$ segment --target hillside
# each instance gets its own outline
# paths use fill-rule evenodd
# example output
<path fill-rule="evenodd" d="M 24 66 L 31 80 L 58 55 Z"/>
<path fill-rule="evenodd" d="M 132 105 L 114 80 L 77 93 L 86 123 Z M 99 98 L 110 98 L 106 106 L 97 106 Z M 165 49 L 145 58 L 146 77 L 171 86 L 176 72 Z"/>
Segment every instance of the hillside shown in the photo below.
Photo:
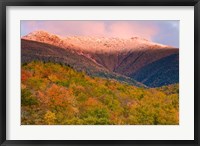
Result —
<path fill-rule="evenodd" d="M 145 87 L 146 86 L 142 84 L 129 77 L 113 72 L 111 72 L 107 69 L 101 65 L 98 64 L 84 56 L 79 54 L 76 52 L 70 49 L 65 49 L 54 46 L 47 44 L 34 41 L 24 40 L 22 38 L 21 45 L 21 50 L 22 48 L 21 56 L 21 60 L 22 64 L 24 63 L 28 63 L 32 61 L 37 61 L 51 62 L 63 64 L 73 67 L 76 70 L 85 72 L 87 75 L 113 79 L 118 80 L 118 81 L 127 83 L 141 87 Z"/>
<path fill-rule="evenodd" d="M 91 77 L 82 72 L 78 72 L 70 67 L 54 63 L 45 63 L 38 61 L 22 64 L 21 85 L 22 89 L 21 92 L 22 96 L 21 101 L 22 105 L 21 112 L 21 125 L 44 125 L 49 124 L 54 125 L 167 125 L 176 125 L 179 123 L 178 94 L 178 85 L 171 85 L 156 89 L 157 88 L 152 89 L 140 88 L 126 84 L 121 83 L 111 79 L 106 79 L 95 77 Z"/>
<path fill-rule="evenodd" d="M 179 54 L 177 53 L 163 58 L 147 65 L 133 74 L 131 75 L 130 76 L 140 82 L 148 86 L 153 87 L 162 86 L 175 83 L 179 83 Z"/>
<path fill-rule="evenodd" d="M 178 83 L 179 74 L 178 69 L 179 60 L 175 58 L 174 62 L 171 61 L 167 62 L 162 60 L 167 57 L 172 56 L 179 53 L 179 49 L 164 45 L 155 43 L 147 40 L 143 38 L 133 37 L 129 39 L 113 38 L 96 37 L 78 36 L 73 36 L 63 37 L 46 32 L 42 31 L 38 31 L 30 33 L 26 36 L 22 37 L 22 62 L 29 62 L 33 60 L 48 60 L 52 61 L 66 64 L 71 66 L 75 69 L 79 71 L 85 71 L 89 75 L 116 79 L 120 81 L 129 83 L 133 85 L 144 86 L 137 82 L 140 82 L 141 82 L 147 86 L 152 87 L 158 87 L 163 85 L 167 85 L 171 84 Z M 170 68 L 165 67 L 160 70 L 153 68 L 160 64 L 164 65 L 170 66 Z M 170 74 L 176 70 L 176 75 L 171 77 Z M 141 71 L 154 71 L 147 74 Z M 160 77 L 154 81 L 157 75 Z M 152 74 L 151 76 L 148 74 Z"/>

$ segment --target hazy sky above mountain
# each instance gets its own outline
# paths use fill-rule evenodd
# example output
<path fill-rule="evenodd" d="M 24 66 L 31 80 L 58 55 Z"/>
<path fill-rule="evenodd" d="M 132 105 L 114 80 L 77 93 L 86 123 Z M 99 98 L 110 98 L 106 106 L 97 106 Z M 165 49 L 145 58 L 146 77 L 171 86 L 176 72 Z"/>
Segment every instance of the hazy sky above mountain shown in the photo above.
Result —
<path fill-rule="evenodd" d="M 179 21 L 173 20 L 167 21 L 169 20 L 151 20 L 143 21 L 139 20 L 119 21 L 102 20 L 96 21 L 53 21 L 47 20 L 49 21 L 37 20 L 25 20 L 21 21 L 21 36 L 27 35 L 29 33 L 33 31 L 42 30 L 59 35 L 64 36 L 75 36 L 79 35 L 86 36 L 111 37 L 127 38 L 136 37 L 140 37 L 159 43 L 176 47 L 180 48 L 179 47 Z"/>

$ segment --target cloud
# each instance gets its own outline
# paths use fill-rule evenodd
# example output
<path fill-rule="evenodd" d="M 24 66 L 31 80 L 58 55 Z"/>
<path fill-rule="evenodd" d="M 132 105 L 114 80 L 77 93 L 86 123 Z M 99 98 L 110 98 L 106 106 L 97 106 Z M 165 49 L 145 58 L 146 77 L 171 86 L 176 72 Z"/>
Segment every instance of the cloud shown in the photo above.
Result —
<path fill-rule="evenodd" d="M 153 36 L 155 36 L 158 32 L 158 28 L 153 26 L 149 26 L 139 23 L 132 22 L 130 21 L 126 22 L 122 21 L 117 21 L 119 22 L 116 22 L 110 25 L 110 30 L 111 30 L 109 35 L 112 36 L 117 37 L 128 38 L 136 36 L 141 37 L 148 39 L 150 39 L 151 40 Z"/>
<path fill-rule="evenodd" d="M 69 35 L 86 35 L 99 36 L 112 37 L 116 37 L 129 38 L 134 36 L 138 36 L 151 39 L 157 32 L 157 30 L 155 27 L 142 25 L 133 22 L 127 21 L 113 21 L 112 23 L 110 20 L 108 25 L 106 21 L 24 21 L 22 25 L 22 29 L 25 29 L 25 33 L 29 31 L 29 32 L 40 29 L 44 30 L 64 36 Z"/>
<path fill-rule="evenodd" d="M 171 40 L 173 45 L 177 45 L 177 38 L 174 38 L 178 36 L 173 33 L 177 33 L 177 29 L 179 32 L 179 26 L 177 22 L 175 21 L 50 21 L 36 20 L 30 21 L 26 20 L 28 21 L 21 21 L 21 36 L 25 35 L 33 31 L 39 30 L 43 30 L 63 36 L 67 36 L 82 35 L 91 36 L 110 37 L 129 38 L 137 36 L 140 37 L 161 43 L 163 42 L 166 43 L 170 43 L 166 45 L 171 45 L 170 42 Z M 173 36 L 174 41 L 170 39 L 171 35 L 173 35 Z M 167 33 L 170 29 L 171 33 Z"/>
<path fill-rule="evenodd" d="M 152 40 L 156 42 L 169 45 L 179 48 L 179 21 L 165 21 L 165 23 L 161 22 L 157 23 L 157 24 L 159 27 L 159 32 L 158 34 L 154 36 Z"/>

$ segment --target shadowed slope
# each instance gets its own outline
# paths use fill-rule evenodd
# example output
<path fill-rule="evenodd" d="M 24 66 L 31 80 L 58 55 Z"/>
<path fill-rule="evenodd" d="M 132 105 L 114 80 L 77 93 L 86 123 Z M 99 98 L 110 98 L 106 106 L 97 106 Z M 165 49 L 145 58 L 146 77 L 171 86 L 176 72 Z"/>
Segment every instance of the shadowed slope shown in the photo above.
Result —
<path fill-rule="evenodd" d="M 179 54 L 178 53 L 166 57 L 156 61 L 152 63 L 147 65 L 140 70 L 131 75 L 129 75 L 138 81 L 148 86 L 153 87 L 157 87 L 171 84 L 180 82 L 179 81 L 179 61 L 178 63 L 179 58 Z"/>

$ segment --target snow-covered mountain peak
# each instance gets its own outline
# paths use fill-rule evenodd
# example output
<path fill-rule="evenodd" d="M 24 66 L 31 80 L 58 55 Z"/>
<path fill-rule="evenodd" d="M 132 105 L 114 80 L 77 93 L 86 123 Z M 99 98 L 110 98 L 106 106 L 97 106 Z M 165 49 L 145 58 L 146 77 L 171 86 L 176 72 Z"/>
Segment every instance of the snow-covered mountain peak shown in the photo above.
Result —
<path fill-rule="evenodd" d="M 152 42 L 143 38 L 137 37 L 132 37 L 128 39 L 118 38 L 110 37 L 112 38 L 104 37 L 84 36 L 71 36 L 63 37 L 44 31 L 34 31 L 23 37 L 22 38 L 22 39 L 36 41 L 53 45 L 59 47 L 67 49 L 75 49 L 81 51 L 93 51 L 91 52 L 102 51 L 108 52 L 117 51 L 132 50 L 151 49 L 171 48 L 174 48 L 172 47 Z"/>

